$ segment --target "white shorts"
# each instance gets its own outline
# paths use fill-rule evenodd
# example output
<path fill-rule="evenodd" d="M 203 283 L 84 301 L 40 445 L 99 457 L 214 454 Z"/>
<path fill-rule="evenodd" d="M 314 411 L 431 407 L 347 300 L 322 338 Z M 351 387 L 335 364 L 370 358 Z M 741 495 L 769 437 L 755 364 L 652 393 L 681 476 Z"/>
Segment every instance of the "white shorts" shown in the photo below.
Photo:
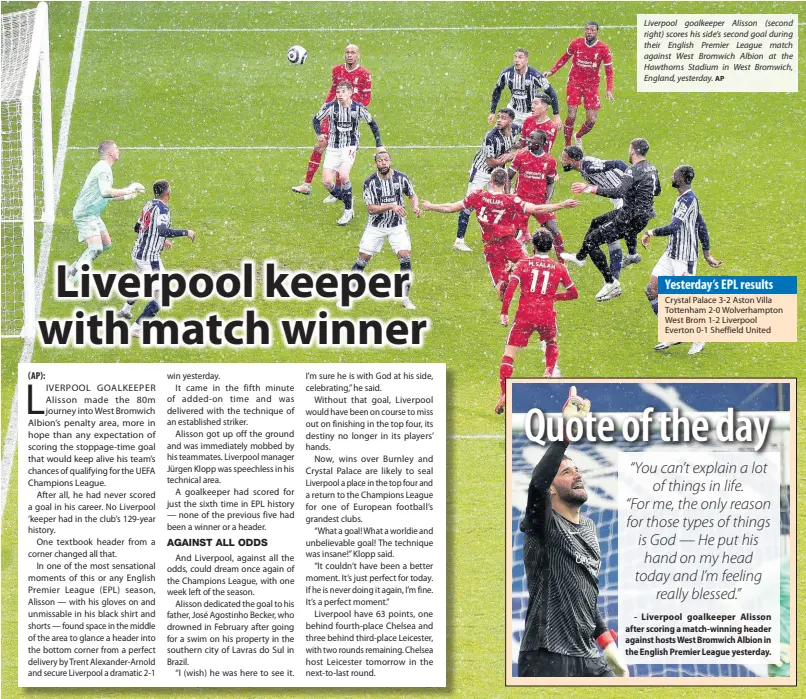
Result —
<path fill-rule="evenodd" d="M 524 122 L 527 117 L 531 116 L 531 112 L 519 112 L 515 110 L 511 106 L 507 107 L 511 109 L 515 112 L 515 117 L 512 123 L 518 126 L 522 127 Z"/>
<path fill-rule="evenodd" d="M 325 152 L 323 168 L 334 171 L 339 171 L 343 165 L 347 164 L 351 168 L 356 158 L 357 150 L 356 146 L 342 148 L 332 148 L 328 147 Z"/>
<path fill-rule="evenodd" d="M 134 263 L 137 274 L 141 276 L 152 273 L 164 272 L 165 270 L 161 260 L 153 262 L 139 260 L 132 256 L 132 262 Z M 155 293 L 155 297 L 159 296 L 160 286 L 159 281 L 152 286 Z"/>
<path fill-rule="evenodd" d="M 391 228 L 380 228 L 368 225 L 365 229 L 359 244 L 359 252 L 366 254 L 373 255 L 381 251 L 384 242 L 387 238 L 392 249 L 395 253 L 401 250 L 411 250 L 411 240 L 406 226 L 402 225 Z"/>
<path fill-rule="evenodd" d="M 91 216 L 74 219 L 78 232 L 78 241 L 83 242 L 91 237 L 100 236 L 107 231 L 105 224 L 99 216 Z"/>
<path fill-rule="evenodd" d="M 696 275 L 696 271 L 697 261 L 689 262 L 685 261 L 675 260 L 670 257 L 665 252 L 657 262 L 651 273 L 653 277 L 668 276 L 691 276 Z"/>
<path fill-rule="evenodd" d="M 478 190 L 483 190 L 487 188 L 491 178 L 491 174 L 479 171 L 479 170 L 474 169 L 470 171 L 470 180 L 467 189 L 466 196 Z"/>

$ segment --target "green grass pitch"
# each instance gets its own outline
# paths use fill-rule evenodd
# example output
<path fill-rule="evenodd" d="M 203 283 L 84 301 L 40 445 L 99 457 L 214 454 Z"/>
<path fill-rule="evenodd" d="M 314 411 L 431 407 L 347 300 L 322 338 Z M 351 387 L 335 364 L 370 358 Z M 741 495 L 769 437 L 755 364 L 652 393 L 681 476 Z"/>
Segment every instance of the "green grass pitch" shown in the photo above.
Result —
<path fill-rule="evenodd" d="M 116 186 L 165 178 L 171 180 L 173 224 L 199 232 L 195 246 L 182 239 L 163 258 L 167 269 L 238 270 L 241 259 L 274 259 L 289 269 L 345 269 L 352 265 L 366 218 L 359 203 L 355 220 L 345 228 L 335 226 L 342 205 L 325 206 L 319 171 L 311 198 L 292 194 L 289 187 L 301 183 L 314 137 L 310 121 L 326 94 L 332 65 L 339 63 L 346 43 L 356 42 L 373 77 L 372 113 L 394 158 L 393 166 L 411 176 L 420 197 L 441 203 L 464 197 L 470 161 L 486 131 L 491 87 L 518 45 L 529 48 L 531 65 L 546 71 L 590 18 L 598 21 L 615 57 L 616 104 L 604 104 L 596 129 L 585 139 L 586 151 L 602 157 L 626 158 L 629 139 L 640 136 L 652 143 L 649 158 L 660 170 L 664 192 L 656 203 L 659 226 L 669 221 L 675 192 L 669 184 L 674 167 L 687 162 L 698 172 L 694 185 L 724 274 L 798 274 L 802 266 L 802 193 L 806 184 L 806 106 L 800 94 L 653 94 L 636 92 L 635 16 L 640 13 L 793 13 L 804 6 L 790 3 L 522 3 L 91 3 L 50 259 L 72 262 L 80 252 L 70 211 L 102 139 L 117 139 L 123 158 L 114 168 Z M 429 317 L 433 324 L 422 349 L 287 349 L 278 337 L 269 349 L 162 348 L 96 349 L 34 349 L 34 362 L 118 362 L 123 376 L 128 362 L 445 362 L 448 368 L 449 435 L 494 435 L 484 439 L 450 439 L 448 445 L 448 690 L 349 690 L 17 689 L 16 467 L 2 524 L 2 692 L 4 697 L 97 697 L 424 696 L 491 697 L 510 695 L 566 696 L 567 689 L 505 689 L 504 548 L 510 520 L 504 509 L 504 427 L 492 410 L 498 395 L 498 367 L 507 331 L 497 324 L 499 308 L 482 257 L 477 224 L 472 220 L 468 235 L 471 255 L 451 251 L 457 217 L 432 213 L 409 222 L 413 243 L 415 317 Z M 657 240 L 642 262 L 622 274 L 623 297 L 597 306 L 592 297 L 602 282 L 593 266 L 571 271 L 582 298 L 559 306 L 560 364 L 565 377 L 804 377 L 802 344 L 711 344 L 694 358 L 681 351 L 655 354 L 656 320 L 643 294 L 647 277 L 664 244 Z M 79 11 L 78 2 L 50 3 L 55 150 Z M 111 203 L 104 215 L 115 244 L 97 263 L 98 270 L 127 270 L 139 201 Z M 559 216 L 568 249 L 577 249 L 590 219 L 610 207 L 602 198 L 585 197 L 582 206 Z M 633 696 L 697 697 L 701 688 L 576 688 L 575 695 L 600 699 Z M 21 342 L 7 339 L 2 345 L 2 426 L 7 427 Z M 225 317 L 240 316 L 245 304 L 184 300 L 163 313 L 168 318 L 198 317 L 217 310 Z M 320 306 L 342 316 L 331 304 L 257 303 L 262 318 L 311 317 Z M 357 189 L 373 170 L 371 134 L 362 126 L 363 145 L 351 177 Z M 543 369 L 540 347 L 530 347 L 517 358 L 515 376 L 541 376 Z M 362 301 L 348 314 L 391 319 L 404 313 L 395 304 Z M 49 277 L 42 317 L 69 317 L 74 305 L 55 301 Z M 290 66 L 284 55 L 291 44 L 305 45 L 310 54 L 305 66 Z M 797 688 L 741 690 L 747 698 L 796 696 Z M 370 269 L 398 269 L 389 248 L 375 258 Z M 560 180 L 554 199 L 568 197 L 575 173 Z M 565 113 L 565 69 L 553 80 Z M 277 28 L 276 32 L 204 32 L 225 28 Z M 798 599 L 806 593 L 806 567 L 801 560 Z M 736 688 L 708 688 L 711 696 L 735 696 Z M 35 4 L 8 2 L 3 13 Z M 104 304 L 90 301 L 81 308 L 100 311 Z M 806 53 L 801 45 L 800 72 L 806 68 Z M 700 260 L 700 274 L 715 273 Z"/>

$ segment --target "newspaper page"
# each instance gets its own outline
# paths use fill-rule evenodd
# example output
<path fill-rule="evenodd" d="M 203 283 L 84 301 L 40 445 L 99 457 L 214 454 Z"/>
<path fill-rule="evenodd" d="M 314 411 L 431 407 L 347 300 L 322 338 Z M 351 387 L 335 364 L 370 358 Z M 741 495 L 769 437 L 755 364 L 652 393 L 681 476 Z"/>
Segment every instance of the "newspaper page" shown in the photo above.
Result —
<path fill-rule="evenodd" d="M 424 696 L 510 696 L 525 686 L 610 685 L 614 696 L 666 685 L 687 696 L 703 685 L 714 694 L 797 692 L 797 446 L 803 327 L 798 318 L 800 191 L 805 188 L 798 2 L 575 3 L 423 2 L 26 2 L 2 2 L 2 189 L 0 321 L 2 332 L 2 695 L 237 697 L 415 692 Z"/>

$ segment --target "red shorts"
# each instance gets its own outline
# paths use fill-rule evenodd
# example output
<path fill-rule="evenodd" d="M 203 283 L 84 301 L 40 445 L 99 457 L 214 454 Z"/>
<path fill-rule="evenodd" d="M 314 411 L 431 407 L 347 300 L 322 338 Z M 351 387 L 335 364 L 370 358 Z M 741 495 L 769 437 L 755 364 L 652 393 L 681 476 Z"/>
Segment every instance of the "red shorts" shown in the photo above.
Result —
<path fill-rule="evenodd" d="M 489 243 L 485 243 L 484 250 L 485 260 L 487 263 L 493 281 L 493 285 L 496 286 L 501 282 L 507 281 L 509 277 L 506 267 L 508 261 L 516 262 L 527 257 L 523 247 L 514 237 L 507 237 Z"/>
<path fill-rule="evenodd" d="M 535 323 L 532 319 L 522 320 L 516 315 L 515 320 L 510 330 L 506 343 L 508 345 L 522 348 L 527 346 L 530 338 L 532 334 L 537 333 L 542 341 L 548 342 L 555 339 L 557 334 L 556 319 L 547 320 L 541 323 Z"/>
<path fill-rule="evenodd" d="M 556 216 L 554 212 L 548 212 L 550 213 L 536 214 L 521 214 L 516 222 L 516 230 L 528 230 L 528 222 L 530 217 L 533 216 L 541 227 L 547 222 L 551 220 L 556 220 Z"/>
<path fill-rule="evenodd" d="M 567 96 L 567 105 L 572 106 L 579 106 L 584 98 L 585 110 L 601 110 L 601 105 L 599 95 L 598 84 L 589 84 L 572 82 L 568 82 L 566 94 Z"/>

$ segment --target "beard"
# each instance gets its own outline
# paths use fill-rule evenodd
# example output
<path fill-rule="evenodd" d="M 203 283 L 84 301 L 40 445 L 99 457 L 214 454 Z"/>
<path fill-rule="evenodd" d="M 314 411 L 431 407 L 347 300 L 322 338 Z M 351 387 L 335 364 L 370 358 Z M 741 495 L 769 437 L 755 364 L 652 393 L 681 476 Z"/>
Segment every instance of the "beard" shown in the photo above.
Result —
<path fill-rule="evenodd" d="M 380 174 L 384 176 L 390 172 L 391 167 L 386 167 L 384 168 L 379 168 L 378 171 Z"/>
<path fill-rule="evenodd" d="M 562 501 L 571 506 L 580 506 L 586 502 L 588 498 L 588 494 L 584 489 L 580 490 L 576 490 L 572 488 L 567 489 L 558 490 L 558 495 Z"/>
<path fill-rule="evenodd" d="M 593 37 L 591 38 L 586 36 L 585 39 L 586 43 L 590 46 L 594 44 L 597 39 L 597 37 Z"/>

